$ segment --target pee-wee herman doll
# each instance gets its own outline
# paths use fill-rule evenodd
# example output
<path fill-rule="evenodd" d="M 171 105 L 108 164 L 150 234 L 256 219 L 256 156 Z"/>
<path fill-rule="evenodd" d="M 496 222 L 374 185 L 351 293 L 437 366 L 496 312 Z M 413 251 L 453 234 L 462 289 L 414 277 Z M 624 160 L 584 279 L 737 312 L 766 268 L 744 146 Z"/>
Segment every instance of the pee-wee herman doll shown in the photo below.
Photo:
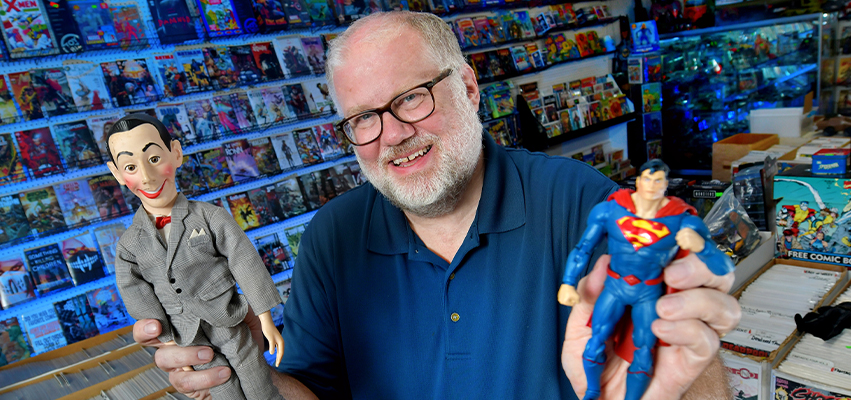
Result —
<path fill-rule="evenodd" d="M 116 283 L 129 313 L 136 319 L 154 318 L 162 324 L 161 343 L 173 342 L 180 346 L 210 346 L 215 352 L 210 363 L 193 366 L 197 371 L 228 364 L 234 371 L 229 381 L 210 390 L 214 399 L 282 399 L 271 381 L 270 370 L 243 320 L 250 305 L 260 318 L 263 333 L 280 362 L 284 347 L 282 336 L 275 328 L 270 312 L 281 300 L 274 284 L 255 248 L 233 218 L 222 208 L 204 202 L 190 201 L 176 189 L 175 174 L 184 157 L 179 141 L 172 139 L 163 123 L 146 114 L 132 114 L 119 119 L 106 134 L 107 148 L 111 158 L 107 165 L 114 177 L 140 199 L 142 204 L 129 227 L 119 240 L 116 259 Z M 245 294 L 237 294 L 236 282 Z"/>

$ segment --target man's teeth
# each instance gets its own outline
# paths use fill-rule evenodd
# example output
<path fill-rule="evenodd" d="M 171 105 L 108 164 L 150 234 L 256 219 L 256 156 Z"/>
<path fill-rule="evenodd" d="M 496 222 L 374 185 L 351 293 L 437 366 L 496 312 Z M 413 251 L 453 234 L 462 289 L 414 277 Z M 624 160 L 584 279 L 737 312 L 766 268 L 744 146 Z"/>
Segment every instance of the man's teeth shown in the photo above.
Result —
<path fill-rule="evenodd" d="M 413 160 L 425 154 L 430 150 L 431 146 L 424 148 L 418 152 L 412 154 L 406 157 L 400 158 L 392 161 L 394 165 L 398 166 L 402 164 Z"/>

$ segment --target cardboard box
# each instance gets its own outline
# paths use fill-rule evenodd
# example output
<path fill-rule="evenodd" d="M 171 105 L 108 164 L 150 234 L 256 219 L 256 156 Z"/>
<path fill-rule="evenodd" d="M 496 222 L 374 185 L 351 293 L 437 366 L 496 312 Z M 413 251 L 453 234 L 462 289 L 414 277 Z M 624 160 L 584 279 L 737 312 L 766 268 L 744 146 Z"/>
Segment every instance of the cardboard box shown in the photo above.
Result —
<path fill-rule="evenodd" d="M 779 144 L 779 137 L 775 134 L 742 134 L 740 133 L 717 142 L 713 144 L 713 155 L 712 178 L 724 181 L 731 181 L 731 174 L 730 170 L 732 162 L 743 157 L 753 150 L 765 150 L 774 145 Z"/>
<path fill-rule="evenodd" d="M 760 243 L 753 253 L 749 255 L 736 265 L 734 271 L 735 281 L 729 293 L 736 293 L 745 283 L 750 282 L 751 278 L 764 266 L 774 258 L 777 242 L 772 232 L 768 232 L 760 231 Z"/>

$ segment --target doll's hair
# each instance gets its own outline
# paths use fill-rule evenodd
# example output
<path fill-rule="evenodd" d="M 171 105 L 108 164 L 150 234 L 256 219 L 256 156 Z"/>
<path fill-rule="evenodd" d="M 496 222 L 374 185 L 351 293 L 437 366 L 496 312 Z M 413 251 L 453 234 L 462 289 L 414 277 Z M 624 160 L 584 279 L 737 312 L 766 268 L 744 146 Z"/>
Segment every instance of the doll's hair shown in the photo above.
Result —
<path fill-rule="evenodd" d="M 105 139 L 107 153 L 109 153 L 110 161 L 115 165 L 115 160 L 109 147 L 109 140 L 111 136 L 120 133 L 129 131 L 143 124 L 149 124 L 154 126 L 157 130 L 168 151 L 171 151 L 171 142 L 173 139 L 168 131 L 167 127 L 159 120 L 147 114 L 141 113 L 134 113 L 123 117 L 114 123 L 107 133 Z"/>
<path fill-rule="evenodd" d="M 670 169 L 661 159 L 653 159 L 641 165 L 638 172 L 638 175 L 641 176 L 646 169 L 651 174 L 652 174 L 658 171 L 663 171 L 667 180 Z"/>

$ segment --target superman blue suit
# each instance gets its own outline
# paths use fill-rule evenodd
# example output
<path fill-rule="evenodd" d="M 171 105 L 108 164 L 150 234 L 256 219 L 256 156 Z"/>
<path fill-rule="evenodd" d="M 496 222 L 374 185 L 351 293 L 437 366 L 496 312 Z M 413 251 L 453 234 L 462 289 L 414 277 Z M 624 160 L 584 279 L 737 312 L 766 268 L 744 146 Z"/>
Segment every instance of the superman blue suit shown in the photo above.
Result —
<path fill-rule="evenodd" d="M 626 399 L 640 399 L 653 375 L 653 359 L 652 350 L 657 340 L 650 328 L 653 321 L 658 318 L 655 309 L 657 299 L 664 293 L 663 270 L 680 252 L 675 237 L 680 228 L 692 228 L 706 241 L 703 251 L 696 254 L 715 275 L 724 275 L 733 270 L 731 259 L 716 248 L 707 229 L 693 207 L 676 197 L 668 197 L 669 202 L 651 219 L 638 218 L 631 196 L 632 190 L 619 190 L 610 196 L 608 200 L 595 206 L 589 215 L 587 227 L 577 247 L 569 254 L 562 283 L 576 287 L 579 275 L 584 270 L 595 247 L 608 233 L 608 247 L 611 259 L 605 286 L 595 304 L 591 322 L 592 335 L 583 354 L 583 363 L 588 382 L 585 400 L 596 399 L 600 394 L 600 376 L 606 361 L 605 342 L 613 333 L 627 306 L 632 306 L 631 316 L 634 326 L 632 340 L 636 348 L 628 371 Z"/>

